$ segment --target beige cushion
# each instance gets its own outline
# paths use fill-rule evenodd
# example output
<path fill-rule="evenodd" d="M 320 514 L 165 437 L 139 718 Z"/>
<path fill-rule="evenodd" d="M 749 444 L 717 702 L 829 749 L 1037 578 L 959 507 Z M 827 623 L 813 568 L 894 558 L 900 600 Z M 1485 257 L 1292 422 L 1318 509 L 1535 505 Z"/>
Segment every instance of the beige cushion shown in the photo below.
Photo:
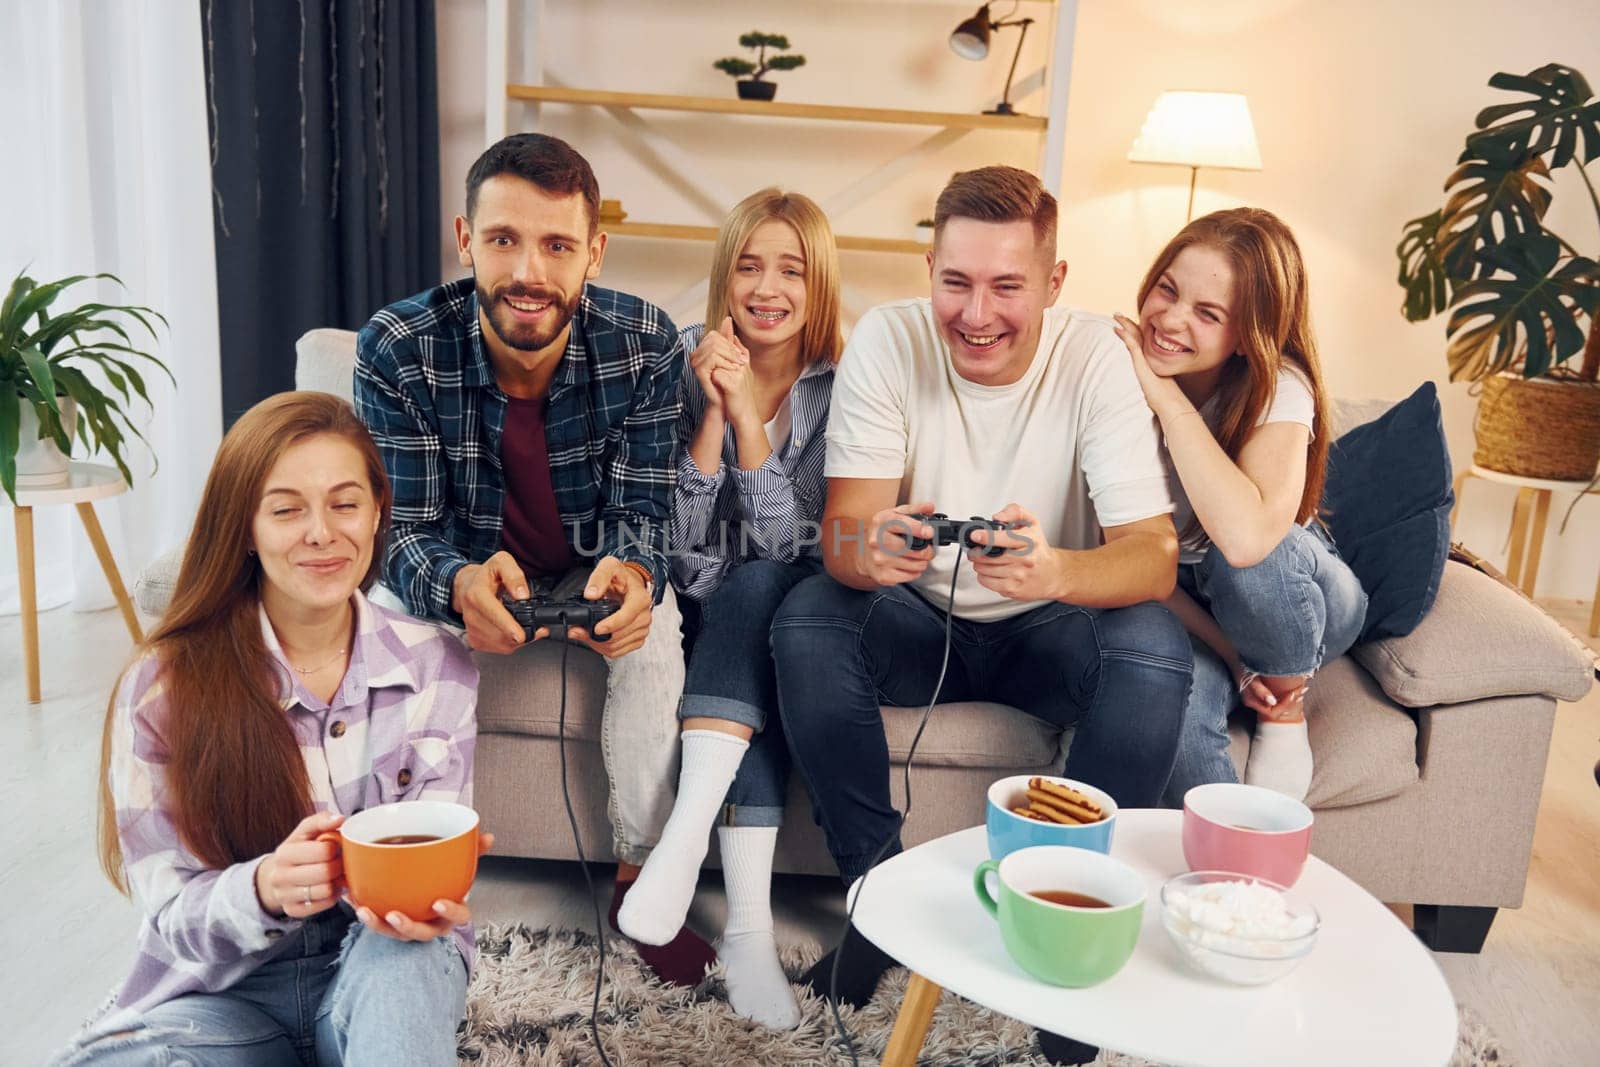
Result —
<path fill-rule="evenodd" d="M 1313 808 L 1349 806 L 1394 795 L 1418 781 L 1416 730 L 1414 717 L 1393 705 L 1365 671 L 1348 657 L 1341 657 L 1317 671 L 1307 697 L 1306 717 L 1314 761 L 1313 781 L 1306 802 Z"/>
<path fill-rule="evenodd" d="M 917 765 L 996 768 L 1034 768 L 1053 763 L 1060 748 L 1060 731 L 1009 707 L 993 703 L 968 702 L 938 705 L 934 710 L 917 749 Z M 474 654 L 481 674 L 477 718 L 480 732 L 557 737 L 560 708 L 560 644 L 541 641 L 510 655 Z M 570 651 L 567 668 L 567 738 L 598 742 L 608 673 L 600 657 L 575 645 Z M 891 759 L 903 763 L 924 708 L 883 708 Z"/>
<path fill-rule="evenodd" d="M 1396 703 L 1415 708 L 1509 695 L 1542 694 L 1572 703 L 1588 692 L 1594 677 L 1593 658 L 1559 625 L 1514 590 L 1458 561 L 1446 563 L 1435 604 L 1412 633 L 1359 645 L 1351 652 Z"/>
<path fill-rule="evenodd" d="M 511 655 L 473 653 L 480 672 L 477 716 L 479 733 L 520 734 L 552 738 L 560 736 L 562 643 L 546 640 L 527 645 Z M 588 649 L 573 644 L 567 654 L 566 737 L 598 743 L 608 674 L 603 658 Z"/>
<path fill-rule="evenodd" d="M 1314 761 L 1313 780 L 1305 802 L 1314 809 L 1339 808 L 1395 796 L 1418 781 L 1416 720 L 1411 715 L 1392 705 L 1369 675 L 1347 657 L 1340 658 L 1322 668 L 1314 677 L 1307 701 L 1306 717 Z M 1242 779 L 1250 745 L 1250 714 L 1235 717 L 1230 723 L 1230 753 Z"/>
<path fill-rule="evenodd" d="M 935 705 L 916 751 L 917 766 L 981 767 L 1002 769 L 1039 767 L 1054 762 L 1061 745 L 1061 731 L 1008 706 L 983 702 L 961 702 Z M 926 707 L 911 708 L 884 707 L 882 711 L 892 761 L 903 763 Z"/>
<path fill-rule="evenodd" d="M 1394 406 L 1395 401 L 1383 399 L 1335 399 L 1332 404 L 1331 432 L 1334 440 L 1355 427 L 1377 419 Z"/>

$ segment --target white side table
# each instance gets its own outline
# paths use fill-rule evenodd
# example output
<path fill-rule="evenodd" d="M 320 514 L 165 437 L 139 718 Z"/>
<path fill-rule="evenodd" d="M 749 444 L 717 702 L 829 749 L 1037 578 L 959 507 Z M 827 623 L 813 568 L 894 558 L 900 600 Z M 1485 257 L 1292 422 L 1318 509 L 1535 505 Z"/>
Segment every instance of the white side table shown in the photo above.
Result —
<path fill-rule="evenodd" d="M 1181 811 L 1157 809 L 1122 809 L 1111 854 L 1136 869 L 1149 889 L 1139 942 L 1126 967 L 1106 982 L 1082 990 L 1044 984 L 1021 970 L 1004 949 L 998 925 L 975 897 L 972 872 L 989 855 L 983 826 L 944 836 L 892 857 L 871 873 L 854 919 L 861 934 L 914 972 L 882 1061 L 884 1067 L 913 1067 L 943 988 L 1030 1025 L 1101 1047 L 1183 1067 L 1345 1067 L 1353 1063 L 1399 1067 L 1446 1067 L 1454 1049 L 1458 1024 L 1454 999 L 1430 952 L 1385 906 L 1333 867 L 1312 856 L 1293 892 L 1313 902 L 1323 921 L 1316 946 L 1297 969 L 1274 984 L 1256 987 L 1231 986 L 1191 971 L 1161 926 L 1159 891 L 1165 879 L 1188 869 L 1181 851 Z"/>
<path fill-rule="evenodd" d="M 1534 594 L 1552 493 L 1600 493 L 1600 484 L 1592 488 L 1588 482 L 1550 480 L 1518 476 L 1474 465 L 1457 474 L 1454 485 L 1456 502 L 1451 514 L 1452 531 L 1467 478 L 1476 478 L 1518 487 L 1519 491 L 1513 510 L 1506 577 L 1531 599 Z M 1589 637 L 1600 636 L 1600 582 L 1597 582 L 1595 598 L 1588 627 Z"/>
<path fill-rule="evenodd" d="M 29 703 L 39 703 L 41 698 L 35 568 L 33 513 L 35 507 L 69 503 L 74 504 L 131 634 L 136 642 L 143 640 L 142 630 L 93 507 L 92 501 L 110 498 L 127 491 L 127 486 L 117 469 L 96 464 L 72 462 L 67 481 L 55 485 L 17 488 L 14 513 L 25 668 Z"/>

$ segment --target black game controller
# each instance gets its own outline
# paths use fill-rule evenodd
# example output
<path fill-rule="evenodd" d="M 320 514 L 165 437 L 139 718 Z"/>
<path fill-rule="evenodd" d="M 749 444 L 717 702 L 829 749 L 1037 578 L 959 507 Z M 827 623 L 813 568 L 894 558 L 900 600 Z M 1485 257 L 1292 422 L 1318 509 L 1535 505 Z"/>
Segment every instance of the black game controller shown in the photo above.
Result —
<path fill-rule="evenodd" d="M 1026 524 L 1019 522 L 998 522 L 977 516 L 964 520 L 954 520 L 942 513 L 935 513 L 926 516 L 906 516 L 910 520 L 929 526 L 934 530 L 932 538 L 919 537 L 914 534 L 907 534 L 908 546 L 913 550 L 920 550 L 934 544 L 941 546 L 959 543 L 966 549 L 982 550 L 983 555 L 990 557 L 1002 556 L 1008 549 L 992 544 L 980 544 L 973 539 L 973 533 L 980 529 L 992 532 L 1014 530 Z"/>
<path fill-rule="evenodd" d="M 610 640 L 611 634 L 596 634 L 593 626 L 618 611 L 621 605 L 617 600 L 606 597 L 592 601 L 579 598 L 558 599 L 537 595 L 521 600 L 511 598 L 509 594 L 502 593 L 501 601 L 516 622 L 523 627 L 526 639 L 531 641 L 540 627 L 560 628 L 579 627 L 585 630 L 593 641 L 604 643 Z"/>

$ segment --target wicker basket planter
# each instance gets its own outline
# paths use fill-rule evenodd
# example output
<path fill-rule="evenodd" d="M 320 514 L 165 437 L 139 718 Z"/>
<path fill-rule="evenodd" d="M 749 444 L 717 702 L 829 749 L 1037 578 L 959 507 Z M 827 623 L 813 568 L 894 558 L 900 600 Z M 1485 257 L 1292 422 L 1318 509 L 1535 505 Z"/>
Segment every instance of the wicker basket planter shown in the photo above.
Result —
<path fill-rule="evenodd" d="M 1600 383 L 1546 377 L 1527 379 L 1504 373 L 1486 377 L 1477 409 L 1475 463 L 1486 468 L 1520 476 L 1565 481 L 1590 481 L 1600 466 Z"/>

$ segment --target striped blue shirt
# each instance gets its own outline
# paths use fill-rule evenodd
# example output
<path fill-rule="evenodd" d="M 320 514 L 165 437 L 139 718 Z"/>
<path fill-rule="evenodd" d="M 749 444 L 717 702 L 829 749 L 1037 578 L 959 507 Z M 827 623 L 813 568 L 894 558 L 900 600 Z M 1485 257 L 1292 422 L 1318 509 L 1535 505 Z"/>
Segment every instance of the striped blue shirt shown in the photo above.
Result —
<path fill-rule="evenodd" d="M 683 329 L 679 345 L 685 354 L 680 383 L 681 410 L 678 427 L 677 482 L 670 532 L 672 581 L 681 594 L 702 601 L 712 593 L 735 564 L 746 559 L 763 558 L 787 562 L 803 556 L 819 556 L 816 534 L 825 501 L 826 428 L 834 374 L 832 363 L 809 363 L 790 390 L 791 424 L 790 437 L 755 470 L 740 469 L 733 426 L 726 427 L 721 459 L 715 474 L 701 472 L 688 448 L 704 413 L 705 397 L 686 361 L 701 341 L 702 323 Z"/>
<path fill-rule="evenodd" d="M 383 579 L 414 615 L 460 623 L 451 606 L 454 576 L 467 563 L 481 563 L 501 547 L 504 488 L 501 441 L 508 401 L 495 379 L 484 348 L 473 280 L 468 277 L 381 309 L 358 335 L 354 391 L 355 407 L 376 441 L 393 488 L 392 526 L 385 550 Z M 679 376 L 685 363 L 673 324 L 662 310 L 636 297 L 587 284 L 574 317 L 567 346 L 549 386 L 546 437 L 555 499 L 575 555 L 592 560 L 612 555 L 650 568 L 658 601 L 667 579 L 666 544 L 673 489 Z"/>

